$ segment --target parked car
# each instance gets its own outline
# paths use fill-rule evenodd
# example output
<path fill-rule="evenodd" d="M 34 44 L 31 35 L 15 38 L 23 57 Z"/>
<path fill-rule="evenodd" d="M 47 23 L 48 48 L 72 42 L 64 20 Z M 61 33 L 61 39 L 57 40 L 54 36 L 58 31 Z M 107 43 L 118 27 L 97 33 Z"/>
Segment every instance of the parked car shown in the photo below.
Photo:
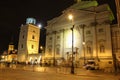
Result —
<path fill-rule="evenodd" d="M 96 61 L 88 61 L 84 66 L 85 69 L 90 70 L 94 70 L 99 69 L 99 66 L 94 62 Z"/>

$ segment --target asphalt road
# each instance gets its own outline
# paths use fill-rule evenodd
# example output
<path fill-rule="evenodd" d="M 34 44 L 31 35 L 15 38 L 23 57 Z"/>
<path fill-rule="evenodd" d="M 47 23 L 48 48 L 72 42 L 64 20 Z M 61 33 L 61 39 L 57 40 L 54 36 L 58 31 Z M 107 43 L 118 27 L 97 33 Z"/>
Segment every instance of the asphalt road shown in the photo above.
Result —
<path fill-rule="evenodd" d="M 103 75 L 99 76 L 101 75 L 97 76 L 90 76 L 84 75 L 86 76 L 81 75 L 77 75 L 65 74 L 56 73 L 40 72 L 27 71 L 23 70 L 11 69 L 0 69 L 0 80 L 120 80 L 115 76 L 105 75 Z"/>

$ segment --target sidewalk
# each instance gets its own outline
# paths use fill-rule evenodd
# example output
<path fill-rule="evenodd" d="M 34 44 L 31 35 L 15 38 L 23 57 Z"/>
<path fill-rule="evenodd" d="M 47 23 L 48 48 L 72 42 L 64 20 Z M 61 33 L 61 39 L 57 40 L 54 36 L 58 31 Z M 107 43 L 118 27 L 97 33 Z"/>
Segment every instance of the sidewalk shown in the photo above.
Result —
<path fill-rule="evenodd" d="M 21 70 L 32 71 L 39 72 L 43 72 L 52 73 L 50 74 L 55 73 L 68 75 L 72 75 L 70 72 L 71 72 L 71 68 L 69 67 L 45 67 L 37 66 L 37 65 L 33 67 L 30 65 L 24 66 L 26 65 L 22 66 L 24 65 L 19 65 L 15 66 L 17 67 L 13 66 L 8 69 L 16 69 Z M 87 70 L 83 68 L 75 68 L 74 70 L 75 74 L 73 75 L 78 76 L 82 76 L 95 77 L 108 77 L 116 80 L 120 80 L 120 74 L 119 72 L 116 76 L 115 73 L 106 72 L 98 70 Z"/>

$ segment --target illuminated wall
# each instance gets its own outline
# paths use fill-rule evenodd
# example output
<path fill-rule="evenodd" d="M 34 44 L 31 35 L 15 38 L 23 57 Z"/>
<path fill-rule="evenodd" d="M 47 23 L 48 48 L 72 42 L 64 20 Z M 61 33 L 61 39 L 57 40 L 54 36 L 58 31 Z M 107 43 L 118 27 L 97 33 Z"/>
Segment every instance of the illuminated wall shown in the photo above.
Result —
<path fill-rule="evenodd" d="M 109 65 L 109 61 L 111 63 L 112 63 L 113 59 L 112 58 L 112 48 L 111 37 L 111 33 L 110 26 L 111 28 L 110 22 L 114 19 L 110 19 L 110 18 L 112 15 L 111 11 L 107 8 L 110 7 L 106 4 L 96 7 L 92 7 L 87 9 L 92 11 L 95 9 L 100 13 L 95 14 L 87 11 L 82 10 L 70 9 L 69 8 L 63 12 L 63 14 L 58 17 L 51 19 L 53 20 L 48 21 L 48 25 L 46 27 L 47 30 L 46 35 L 47 33 L 46 39 L 46 43 L 45 58 L 49 60 L 51 59 L 52 60 L 55 58 L 57 60 L 61 59 L 70 60 L 72 53 L 72 31 L 71 29 L 73 26 L 74 23 L 73 44 L 73 49 L 75 61 L 80 61 L 81 64 L 83 64 L 84 57 L 86 59 L 86 63 L 89 60 L 94 59 L 98 64 L 98 61 L 100 65 L 105 64 Z M 68 20 L 68 14 L 70 14 L 70 13 L 74 16 L 73 23 L 72 22 Z M 83 46 L 83 42 L 85 43 Z M 83 27 L 84 24 L 84 29 Z M 111 65 L 113 64 L 110 64 Z"/>
<path fill-rule="evenodd" d="M 30 24 L 25 24 L 27 25 L 22 25 L 20 31 L 19 39 L 18 50 L 18 60 L 24 61 L 25 60 L 26 60 L 29 54 L 38 54 L 39 46 L 39 42 L 40 32 L 40 28 L 34 25 Z"/>

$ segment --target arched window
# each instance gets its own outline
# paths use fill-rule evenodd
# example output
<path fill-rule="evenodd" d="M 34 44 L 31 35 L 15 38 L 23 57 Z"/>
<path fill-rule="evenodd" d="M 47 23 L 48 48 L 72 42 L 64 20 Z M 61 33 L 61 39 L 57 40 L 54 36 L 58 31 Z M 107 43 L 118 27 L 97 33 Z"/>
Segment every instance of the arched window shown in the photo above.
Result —
<path fill-rule="evenodd" d="M 58 54 L 59 56 L 60 52 L 60 48 L 56 48 L 56 54 Z"/>
<path fill-rule="evenodd" d="M 57 44 L 56 47 L 56 54 L 59 55 L 60 53 L 60 44 Z"/>
<path fill-rule="evenodd" d="M 93 52 L 92 45 L 92 41 L 87 41 L 86 44 L 86 49 L 88 54 L 92 54 Z"/>
<path fill-rule="evenodd" d="M 90 54 L 92 53 L 92 50 L 90 46 L 87 46 L 87 53 Z"/>
<path fill-rule="evenodd" d="M 105 48 L 104 45 L 100 45 L 100 53 L 104 53 L 105 52 Z"/>
<path fill-rule="evenodd" d="M 100 41 L 99 39 L 99 52 L 101 53 L 105 53 L 105 40 L 101 39 Z"/>

